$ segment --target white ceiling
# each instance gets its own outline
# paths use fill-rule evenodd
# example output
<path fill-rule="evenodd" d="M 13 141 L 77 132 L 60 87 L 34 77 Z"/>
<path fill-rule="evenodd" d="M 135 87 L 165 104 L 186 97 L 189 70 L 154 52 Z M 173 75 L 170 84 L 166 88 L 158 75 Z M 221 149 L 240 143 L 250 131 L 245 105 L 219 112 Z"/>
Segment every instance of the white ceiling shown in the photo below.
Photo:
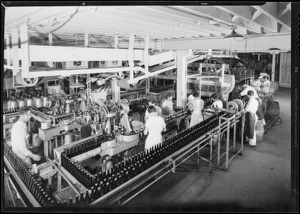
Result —
<path fill-rule="evenodd" d="M 238 33 L 244 36 L 261 36 L 269 34 L 291 33 L 291 2 L 270 2 L 259 6 L 252 5 L 246 6 L 181 6 L 177 5 L 165 6 L 84 6 L 79 6 L 15 7 L 6 7 L 5 16 L 5 33 L 8 35 L 13 28 L 18 27 L 22 24 L 27 23 L 32 43 L 43 44 L 47 44 L 49 32 L 53 34 L 53 42 L 57 45 L 75 45 L 77 39 L 77 45 L 84 45 L 84 34 L 90 34 L 90 46 L 102 46 L 113 47 L 115 36 L 118 36 L 120 42 L 128 42 L 130 33 L 136 35 L 135 40 L 143 40 L 148 33 L 151 41 L 164 41 L 188 39 L 217 38 L 230 34 L 233 28 Z"/>

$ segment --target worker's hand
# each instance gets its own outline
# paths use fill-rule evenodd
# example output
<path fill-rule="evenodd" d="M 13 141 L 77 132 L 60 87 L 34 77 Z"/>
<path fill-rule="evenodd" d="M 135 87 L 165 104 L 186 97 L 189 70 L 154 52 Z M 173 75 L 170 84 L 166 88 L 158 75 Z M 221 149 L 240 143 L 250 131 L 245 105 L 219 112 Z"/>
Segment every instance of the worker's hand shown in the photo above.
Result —
<path fill-rule="evenodd" d="M 39 155 L 34 154 L 30 157 L 35 161 L 40 161 L 41 160 L 41 156 Z"/>

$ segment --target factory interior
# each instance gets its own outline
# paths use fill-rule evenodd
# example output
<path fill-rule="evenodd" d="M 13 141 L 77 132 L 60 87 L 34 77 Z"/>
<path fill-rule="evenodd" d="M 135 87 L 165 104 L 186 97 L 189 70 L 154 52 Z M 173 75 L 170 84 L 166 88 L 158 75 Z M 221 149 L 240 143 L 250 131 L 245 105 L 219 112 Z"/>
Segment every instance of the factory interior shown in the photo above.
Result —
<path fill-rule="evenodd" d="M 2 170 L 1 212 L 20 211 L 129 212 L 299 212 L 299 150 L 297 145 L 299 133 L 294 128 L 298 114 L 293 114 L 299 100 L 293 99 L 298 90 L 292 90 L 299 80 L 293 70 L 293 65 L 296 54 L 292 45 L 294 29 L 292 20 L 296 18 L 300 3 L 286 2 L 267 2 L 219 4 L 194 4 L 114 5 L 96 1 L 52 4 L 37 2 L 18 3 L 2 2 L 1 14 L 3 18 L 2 58 L 3 62 L 2 85 Z"/>

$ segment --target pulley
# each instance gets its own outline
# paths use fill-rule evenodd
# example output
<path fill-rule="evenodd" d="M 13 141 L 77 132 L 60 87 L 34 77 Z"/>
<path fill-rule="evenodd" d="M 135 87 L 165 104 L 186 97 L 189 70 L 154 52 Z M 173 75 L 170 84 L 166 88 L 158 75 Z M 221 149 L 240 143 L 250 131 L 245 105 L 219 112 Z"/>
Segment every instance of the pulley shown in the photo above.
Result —
<path fill-rule="evenodd" d="M 86 111 L 86 112 L 83 113 L 83 118 L 85 123 L 89 123 L 91 121 L 91 117 L 92 118 L 90 113 Z"/>
<path fill-rule="evenodd" d="M 26 78 L 22 77 L 21 72 L 18 72 L 15 77 L 17 83 L 18 83 L 24 86 L 28 87 L 35 86 L 38 82 L 39 78 L 37 77 L 30 78 Z"/>
<path fill-rule="evenodd" d="M 239 107 L 237 103 L 233 101 L 229 101 L 227 104 L 227 109 L 229 110 L 233 110 L 238 111 Z"/>
<path fill-rule="evenodd" d="M 242 100 L 238 99 L 234 99 L 233 101 L 237 103 L 238 107 L 238 111 L 242 111 L 244 108 L 244 102 Z"/>

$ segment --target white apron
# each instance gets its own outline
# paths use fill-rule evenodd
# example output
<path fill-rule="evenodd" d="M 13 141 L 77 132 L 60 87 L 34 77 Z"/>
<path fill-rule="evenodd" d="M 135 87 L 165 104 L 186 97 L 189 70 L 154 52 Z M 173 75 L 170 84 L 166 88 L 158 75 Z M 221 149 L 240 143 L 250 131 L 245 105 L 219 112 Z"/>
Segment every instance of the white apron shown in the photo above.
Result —
<path fill-rule="evenodd" d="M 193 101 L 194 109 L 191 115 L 190 127 L 191 127 L 201 122 L 202 120 L 203 122 L 202 110 L 201 103 L 200 99 L 196 99 Z"/>

